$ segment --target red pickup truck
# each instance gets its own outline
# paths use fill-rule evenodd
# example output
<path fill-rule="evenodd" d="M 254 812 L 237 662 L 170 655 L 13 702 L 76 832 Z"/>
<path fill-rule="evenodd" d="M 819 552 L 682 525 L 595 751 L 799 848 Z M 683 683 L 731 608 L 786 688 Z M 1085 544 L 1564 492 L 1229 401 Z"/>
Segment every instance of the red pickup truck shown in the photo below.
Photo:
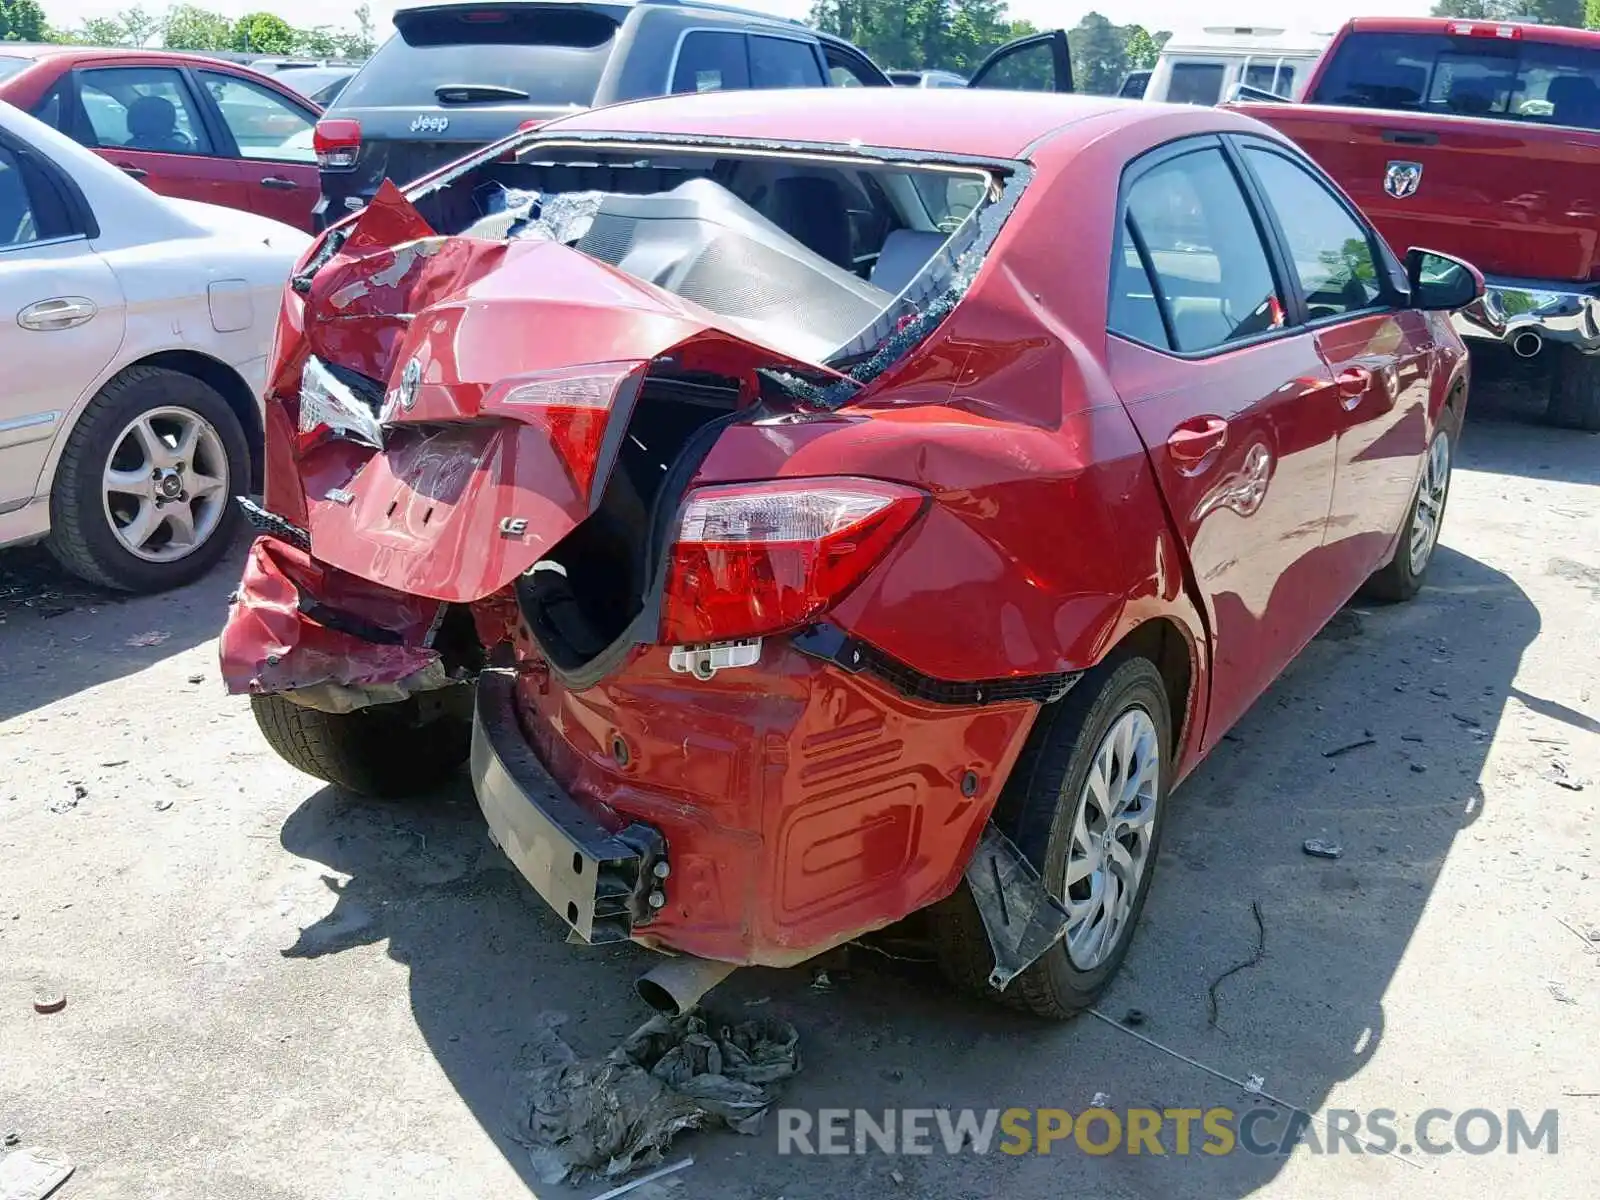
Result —
<path fill-rule="evenodd" d="M 1359 18 L 1346 24 L 1320 60 L 1301 103 L 1256 103 L 1248 93 L 1238 96 L 1242 109 L 1293 138 L 1339 182 L 1395 248 L 1421 245 L 1470 260 L 1484 272 L 1489 287 L 1481 309 L 1456 317 L 1463 335 L 1502 341 L 1521 358 L 1547 358 L 1552 376 L 1548 418 L 1558 425 L 1600 431 L 1600 32 L 1513 23 L 1442 19 Z"/>

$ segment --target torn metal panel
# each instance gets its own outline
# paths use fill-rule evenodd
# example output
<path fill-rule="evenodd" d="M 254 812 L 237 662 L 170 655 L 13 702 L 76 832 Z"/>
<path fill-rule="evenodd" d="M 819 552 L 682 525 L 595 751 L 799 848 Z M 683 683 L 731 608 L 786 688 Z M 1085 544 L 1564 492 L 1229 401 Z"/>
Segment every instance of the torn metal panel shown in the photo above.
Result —
<path fill-rule="evenodd" d="M 1039 873 L 1008 838 L 991 823 L 986 825 L 964 876 L 982 918 L 996 962 L 988 980 L 991 986 L 1003 991 L 1013 979 L 1039 959 L 1066 934 L 1070 917 L 1063 904 L 1048 892 Z"/>

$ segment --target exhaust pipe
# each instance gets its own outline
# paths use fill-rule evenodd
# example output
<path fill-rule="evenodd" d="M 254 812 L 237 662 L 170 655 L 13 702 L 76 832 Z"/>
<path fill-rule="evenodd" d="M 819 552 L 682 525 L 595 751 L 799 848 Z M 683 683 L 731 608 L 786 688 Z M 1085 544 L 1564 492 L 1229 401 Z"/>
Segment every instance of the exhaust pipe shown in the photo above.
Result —
<path fill-rule="evenodd" d="M 665 960 L 636 981 L 636 993 L 657 1012 L 672 1016 L 680 1016 L 694 1008 L 703 996 L 728 976 L 735 969 L 736 964 L 703 959 L 688 955 L 680 955 Z"/>
<path fill-rule="evenodd" d="M 1525 330 L 1515 335 L 1511 340 L 1511 348 L 1517 356 L 1526 359 L 1531 358 L 1539 354 L 1543 347 L 1544 341 L 1540 334 L 1531 330 Z"/>

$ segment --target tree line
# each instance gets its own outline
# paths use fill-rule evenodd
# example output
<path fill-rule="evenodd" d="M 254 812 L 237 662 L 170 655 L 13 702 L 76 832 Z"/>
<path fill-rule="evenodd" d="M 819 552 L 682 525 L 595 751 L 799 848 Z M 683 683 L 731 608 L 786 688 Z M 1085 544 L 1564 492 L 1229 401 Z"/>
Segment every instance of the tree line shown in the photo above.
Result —
<path fill-rule="evenodd" d="M 854 43 L 882 66 L 912 69 L 943 69 L 969 75 L 992 50 L 1006 42 L 1040 31 L 1029 21 L 1012 19 L 1003 0 L 814 0 L 809 21 L 818 28 Z M 1152 67 L 1168 33 L 1153 33 L 1138 25 L 1117 25 L 1098 13 L 1089 13 L 1068 33 L 1077 90 L 1104 93 L 1115 93 L 1127 71 Z"/>
<path fill-rule="evenodd" d="M 137 3 L 111 17 L 90 18 L 74 28 L 53 27 L 38 0 L 0 0 L 0 41 L 39 42 L 139 48 L 156 43 L 171 50 L 234 51 L 265 54 L 364 59 L 376 48 L 376 39 L 370 4 L 362 3 L 354 11 L 355 30 L 340 29 L 327 25 L 298 29 L 275 14 L 264 11 L 246 14 L 236 20 L 192 4 L 173 4 L 158 16 Z"/>

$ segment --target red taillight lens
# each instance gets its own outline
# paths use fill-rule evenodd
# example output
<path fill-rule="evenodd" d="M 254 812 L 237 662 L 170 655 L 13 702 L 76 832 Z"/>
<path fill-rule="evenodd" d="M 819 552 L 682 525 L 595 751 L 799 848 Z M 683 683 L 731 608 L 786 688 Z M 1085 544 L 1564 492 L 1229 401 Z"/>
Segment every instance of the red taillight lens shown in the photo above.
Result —
<path fill-rule="evenodd" d="M 313 145 L 319 169 L 335 171 L 354 169 L 362 141 L 361 125 L 356 119 L 323 119 L 317 123 L 313 132 Z"/>
<path fill-rule="evenodd" d="M 604 436 L 617 400 L 625 387 L 633 386 L 650 364 L 643 362 L 610 362 L 553 370 L 505 380 L 495 388 L 483 405 L 485 411 L 542 426 L 568 469 L 578 494 L 587 497 L 592 487 Z"/>
<path fill-rule="evenodd" d="M 682 510 L 677 538 L 670 555 L 663 605 L 661 640 L 669 644 L 691 644 L 771 634 L 802 627 L 836 603 L 875 566 L 923 508 L 925 493 L 902 485 L 855 478 L 817 478 L 707 487 L 691 492 Z"/>

